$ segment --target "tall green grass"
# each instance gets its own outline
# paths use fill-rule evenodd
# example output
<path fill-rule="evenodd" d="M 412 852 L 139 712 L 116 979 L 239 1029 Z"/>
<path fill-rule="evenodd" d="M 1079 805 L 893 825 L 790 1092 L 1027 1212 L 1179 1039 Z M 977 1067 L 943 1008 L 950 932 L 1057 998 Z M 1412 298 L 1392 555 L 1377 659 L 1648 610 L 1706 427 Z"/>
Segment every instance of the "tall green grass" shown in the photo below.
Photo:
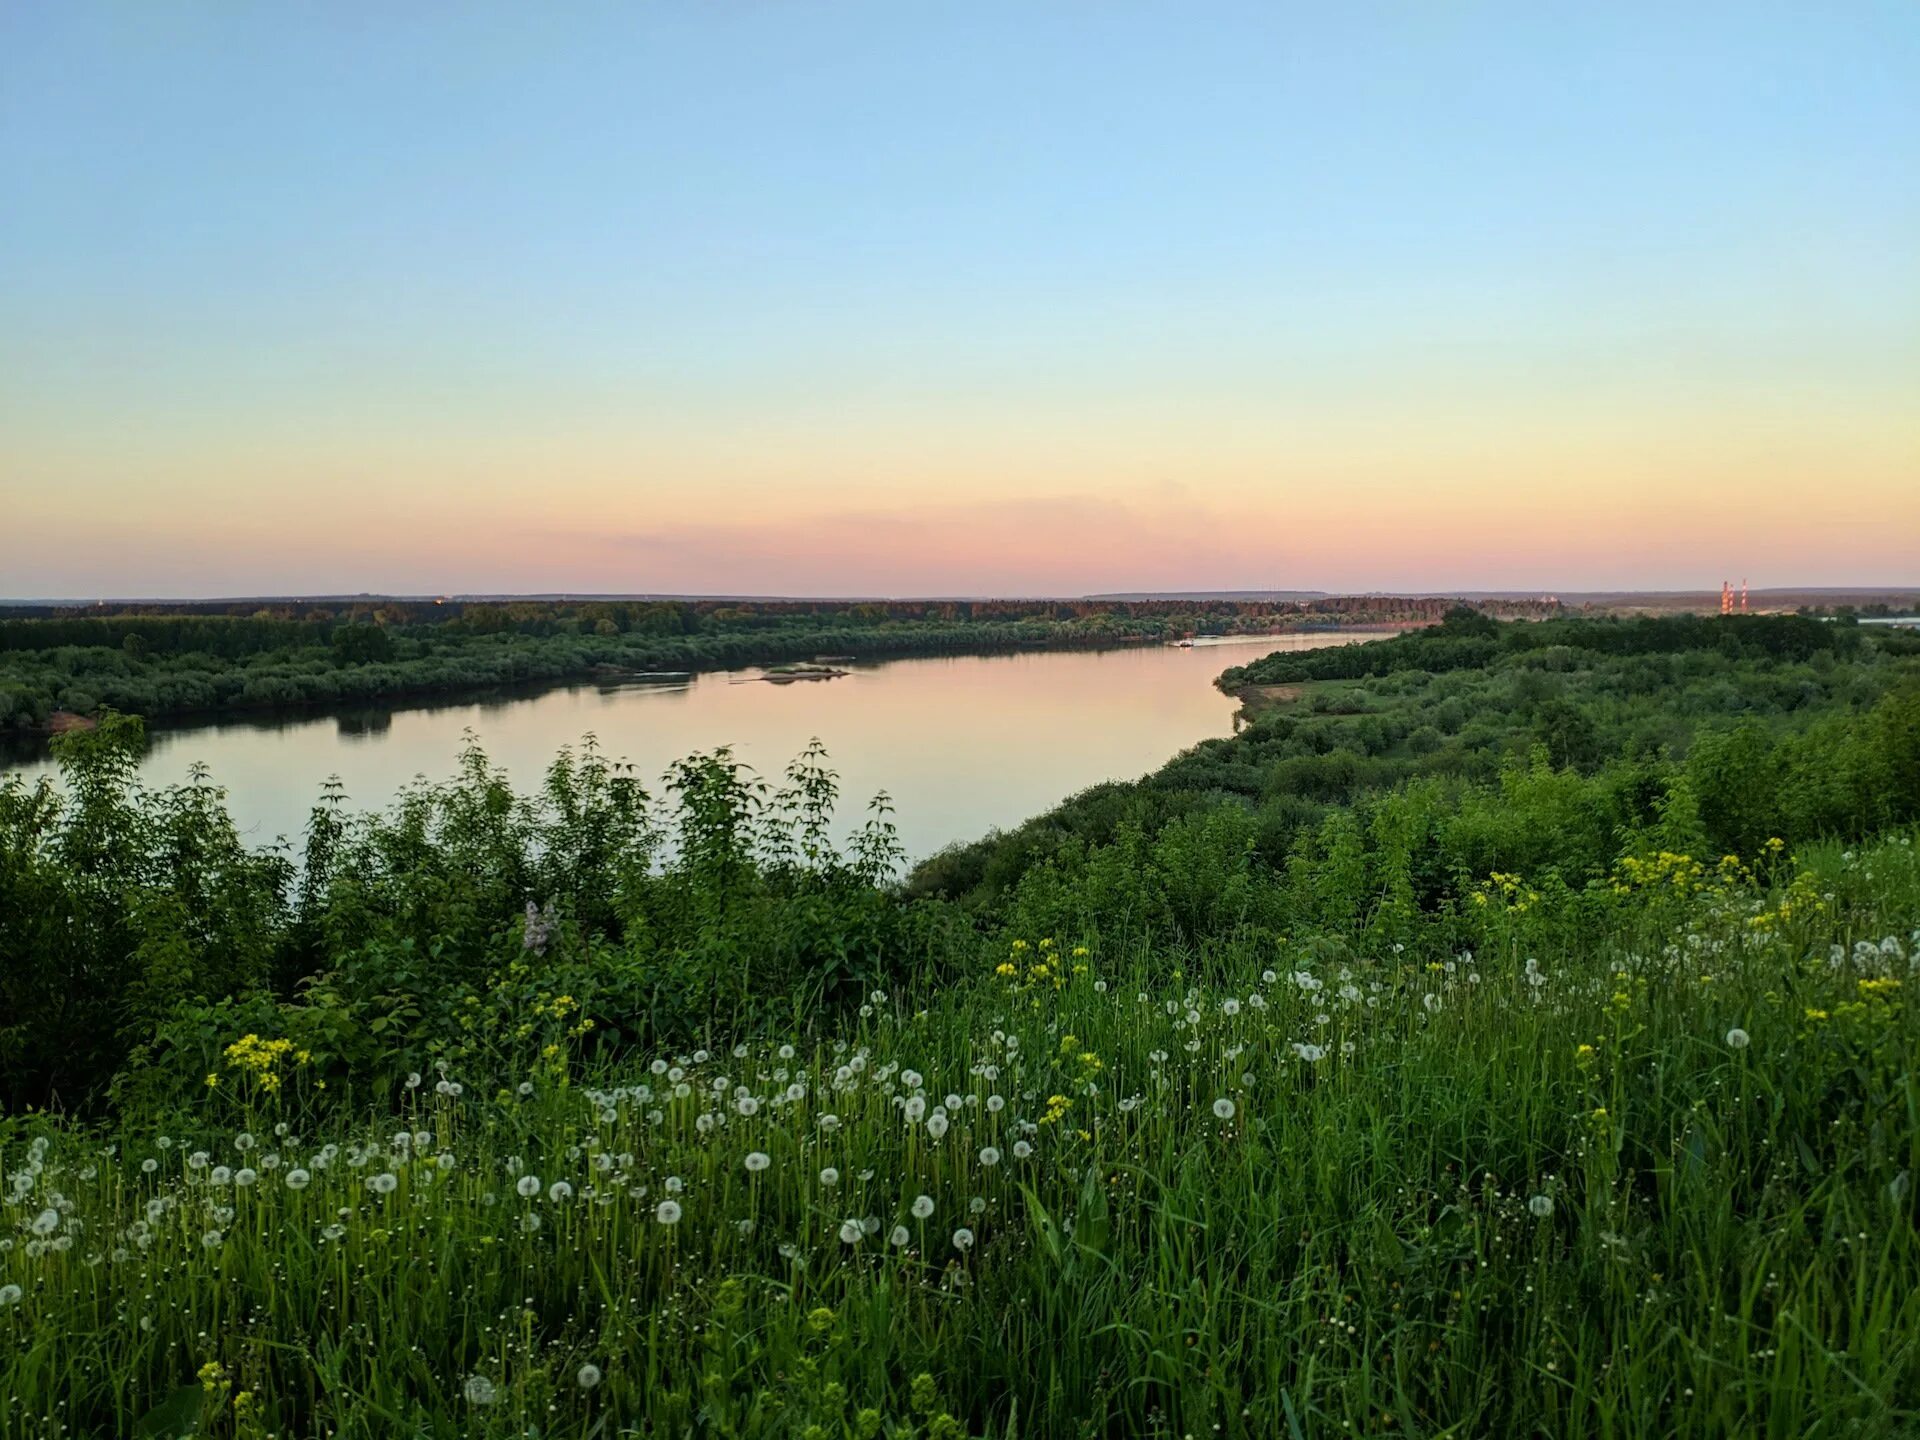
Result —
<path fill-rule="evenodd" d="M 424 1075 L 394 1116 L 339 1119 L 293 1053 L 242 1042 L 181 1124 L 90 1132 L 27 1116 L 0 1126 L 0 1432 L 7 1435 L 1094 1436 L 1897 1435 L 1920 1419 L 1920 1260 L 1914 1193 L 1920 1138 L 1911 993 L 1920 952 L 1920 865 L 1909 836 L 1855 852 L 1815 851 L 1763 881 L 1733 869 L 1671 884 L 1672 861 L 1602 893 L 1582 934 L 1548 952 L 1525 942 L 1436 963 L 1281 942 L 1106 955 L 1034 935 L 987 973 L 940 993 L 878 992 L 835 1032 L 743 1035 L 586 1076 L 541 1058 L 536 1081 L 478 1094 L 455 1071 Z"/>

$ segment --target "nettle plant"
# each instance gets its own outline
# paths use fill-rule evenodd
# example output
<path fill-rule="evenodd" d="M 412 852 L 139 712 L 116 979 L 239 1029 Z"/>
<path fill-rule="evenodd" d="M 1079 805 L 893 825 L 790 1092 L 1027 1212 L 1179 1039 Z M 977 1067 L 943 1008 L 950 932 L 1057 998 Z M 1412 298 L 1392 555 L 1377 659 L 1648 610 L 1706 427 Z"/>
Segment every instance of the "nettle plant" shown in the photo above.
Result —
<path fill-rule="evenodd" d="M 849 1004 L 937 942 L 891 891 L 903 858 L 883 794 L 843 844 L 836 842 L 838 781 L 816 741 L 771 785 L 723 749 L 676 763 L 657 798 L 592 740 L 559 755 L 533 793 L 519 794 L 470 736 L 451 780 L 414 784 L 384 813 L 350 814 L 337 781 L 322 791 L 300 851 L 248 852 L 204 770 L 183 786 L 149 790 L 137 778 L 143 733 L 138 720 L 110 716 L 100 728 L 61 739 L 62 782 L 0 787 L 0 949 L 36 960 L 0 972 L 0 1092 L 10 1106 L 91 1107 L 111 1091 L 124 1103 L 178 1109 L 226 1074 L 225 1048 L 249 1033 L 307 1055 L 297 1087 L 317 1104 L 374 1097 L 435 1060 L 455 1057 L 501 1083 L 754 1015 Z"/>

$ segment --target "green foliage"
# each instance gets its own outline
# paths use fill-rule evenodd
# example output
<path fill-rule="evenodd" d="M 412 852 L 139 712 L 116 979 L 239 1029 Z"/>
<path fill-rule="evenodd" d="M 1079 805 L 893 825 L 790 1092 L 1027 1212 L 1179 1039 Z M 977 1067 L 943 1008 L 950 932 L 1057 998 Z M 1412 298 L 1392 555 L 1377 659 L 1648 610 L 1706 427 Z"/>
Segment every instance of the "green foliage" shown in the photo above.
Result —
<path fill-rule="evenodd" d="M 1383 677 L 1413 671 L 1433 674 L 1489 667 L 1504 657 L 1534 655 L 1551 664 L 1565 665 L 1573 652 L 1600 655 L 1679 655 L 1701 652 L 1739 659 L 1804 662 L 1822 651 L 1843 657 L 1857 652 L 1862 642 L 1858 624 L 1830 622 L 1803 616 L 1738 615 L 1714 617 L 1563 618 L 1503 626 L 1476 610 L 1459 607 L 1448 611 L 1440 624 L 1410 631 L 1384 644 L 1306 652 L 1278 652 L 1223 675 L 1226 686 Z"/>
<path fill-rule="evenodd" d="M 1264 634 L 1308 628 L 1438 618 L 1445 601 L 1385 597 L 1333 597 L 1310 601 L 841 602 L 653 601 L 426 603 L 385 600 L 339 605 L 274 602 L 265 606 L 95 607 L 0 620 L 0 734 L 39 730 L 56 708 L 90 715 L 101 707 L 156 718 L 183 714 L 348 705 L 568 682 L 618 682 L 637 673 L 702 670 L 809 660 L 823 654 L 869 657 L 1162 641 L 1189 634 Z M 1557 606 L 1512 602 L 1511 613 L 1552 613 Z"/>
<path fill-rule="evenodd" d="M 394 653 L 393 641 L 383 626 L 367 624 L 352 624 L 334 628 L 331 637 L 331 647 L 335 663 L 342 665 L 360 665 L 380 663 L 390 660 Z M 129 636 L 130 641 L 139 637 Z"/>
<path fill-rule="evenodd" d="M 291 875 L 284 858 L 248 852 L 225 812 L 222 792 L 198 769 L 188 784 L 151 797 L 138 791 L 132 768 L 143 738 L 139 721 L 110 715 L 97 730 L 72 732 L 55 741 L 66 785 L 0 783 L 0 1094 L 8 1108 L 54 1102 L 81 1107 L 97 1097 L 130 1051 L 183 1002 L 242 991 L 270 973 Z"/>
<path fill-rule="evenodd" d="M 1575 889 L 1606 873 L 1621 851 L 1646 844 L 1749 855 L 1774 836 L 1794 845 L 1830 837 L 1861 838 L 1920 817 L 1920 672 L 1853 628 L 1793 617 L 1741 617 L 1725 632 L 1709 621 L 1555 621 L 1504 626 L 1458 611 L 1441 626 L 1376 643 L 1269 657 L 1273 663 L 1374 677 L 1313 682 L 1307 696 L 1261 709 L 1237 737 L 1200 744 L 1137 784 L 1098 786 L 1017 830 L 934 856 L 909 878 L 908 894 L 952 900 L 985 921 L 1008 915 L 1031 930 L 1186 945 L 1251 926 L 1277 934 L 1387 934 L 1410 912 L 1443 913 L 1491 871 L 1558 876 Z M 1391 657 L 1454 655 L 1460 645 L 1478 646 L 1479 668 L 1430 672 Z M 1196 904 L 1193 887 L 1176 876 L 1207 876 L 1220 898 Z M 1824 637 L 1839 647 L 1806 656 L 1806 645 Z M 1457 706 L 1446 733 L 1431 719 Z"/>
<path fill-rule="evenodd" d="M 1698 1436 L 1904 1432 L 1920 1394 L 1911 1337 L 1920 1323 L 1912 984 L 1920 966 L 1920 855 L 1910 834 L 1733 866 L 1644 854 L 1595 887 L 1483 885 L 1478 948 L 1427 961 L 1375 937 L 1117 954 L 1021 939 L 947 986 L 910 985 L 822 1028 L 761 1020 L 703 1046 L 673 1046 L 495 1091 L 458 1055 L 354 1109 L 325 1108 L 292 1047 L 313 1037 L 254 1032 L 212 1053 L 222 1083 L 175 1113 L 128 1115 L 110 1137 L 38 1116 L 1 1124 L 0 1431 L 125 1434 L 172 1419 L 211 1434 L 476 1435 L 718 1434 L 745 1437 L 1399 1434 Z M 1352 828 L 1325 836 L 1327 904 L 1351 883 Z M 1414 840 L 1434 790 L 1371 841 L 1385 851 Z M 206 1044 L 268 1016 L 238 1005 L 205 1013 Z"/>
<path fill-rule="evenodd" d="M 816 743 L 771 792 L 722 751 L 681 761 L 668 778 L 669 806 L 656 806 L 627 766 L 607 759 L 592 740 L 556 759 L 537 794 L 520 796 L 470 739 L 452 780 L 413 786 L 383 815 L 344 816 L 332 786 L 311 817 L 302 863 L 246 851 L 203 772 L 184 787 L 147 792 L 135 780 L 139 722 L 114 716 L 59 740 L 63 783 L 0 786 L 0 1014 L 0 1094 L 9 1108 L 53 1103 L 89 1109 L 113 1086 L 122 1097 L 173 1110 L 189 1102 L 210 1070 L 209 1044 L 234 1025 L 299 1036 L 332 1101 L 386 1096 L 404 1075 L 453 1054 L 491 1085 L 758 1016 L 846 1006 L 909 966 L 945 967 L 963 932 L 892 898 L 885 887 L 902 859 L 882 796 L 844 853 L 831 841 L 838 785 Z M 562 998 L 568 1022 L 528 1025 Z"/>
<path fill-rule="evenodd" d="M 1920 1413 L 1920 1131 L 1912 989 L 1920 977 L 1920 678 L 1900 648 L 1826 623 L 1508 627 L 1456 612 L 1428 642 L 1371 645 L 1229 740 L 1203 743 L 1140 783 L 1100 785 L 1019 830 L 935 857 L 904 884 L 884 796 L 843 840 L 837 780 L 817 743 L 771 780 L 719 749 L 675 764 L 656 795 L 588 738 L 522 795 L 469 739 L 454 774 L 362 816 L 323 792 L 298 856 L 246 852 L 209 777 L 150 793 L 135 780 L 140 723 L 114 714 L 59 741 L 62 782 L 0 790 L 0 1433 L 712 1435 L 956 1440 L 963 1435 L 1901 1435 Z M 690 635 L 702 617 L 674 606 L 565 616 L 595 630 Z M 547 619 L 470 606 L 458 624 L 488 644 Z"/>

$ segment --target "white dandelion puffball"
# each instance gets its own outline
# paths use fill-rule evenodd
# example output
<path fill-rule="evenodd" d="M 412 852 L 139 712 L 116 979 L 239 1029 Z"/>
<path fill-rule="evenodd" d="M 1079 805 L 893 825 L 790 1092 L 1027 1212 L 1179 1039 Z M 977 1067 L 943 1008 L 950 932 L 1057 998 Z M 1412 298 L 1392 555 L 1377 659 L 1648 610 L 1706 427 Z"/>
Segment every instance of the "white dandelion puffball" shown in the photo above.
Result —
<path fill-rule="evenodd" d="M 1740 1028 L 1736 1027 L 1728 1031 L 1725 1038 L 1727 1046 L 1734 1050 L 1743 1050 L 1750 1044 L 1750 1038 L 1747 1032 Z"/>
<path fill-rule="evenodd" d="M 834 1188 L 839 1184 L 840 1174 L 837 1168 L 829 1166 L 822 1169 L 819 1176 L 820 1184 L 825 1188 Z"/>
<path fill-rule="evenodd" d="M 601 1382 L 603 1375 L 599 1367 L 591 1363 L 585 1363 L 579 1369 L 576 1376 L 578 1387 L 583 1390 L 589 1390 L 598 1386 Z"/>
<path fill-rule="evenodd" d="M 1216 1100 L 1213 1104 L 1213 1112 L 1216 1117 L 1222 1120 L 1230 1120 L 1235 1114 L 1235 1105 L 1233 1099 L 1223 1097 Z"/>
<path fill-rule="evenodd" d="M 1016 1159 L 1025 1159 L 1030 1157 L 1033 1152 L 1033 1146 L 1025 1139 L 1014 1142 L 1013 1152 Z"/>
<path fill-rule="evenodd" d="M 516 1191 L 522 1198 L 532 1198 L 540 1192 L 541 1182 L 537 1175 L 523 1175 L 516 1183 Z"/>
<path fill-rule="evenodd" d="M 997 1165 L 1001 1158 L 1001 1153 L 997 1147 L 989 1145 L 981 1149 L 979 1153 L 979 1162 L 986 1167 L 992 1167 Z"/>
<path fill-rule="evenodd" d="M 1535 1194 L 1528 1200 L 1528 1209 L 1535 1217 L 1544 1219 L 1551 1215 L 1554 1207 L 1554 1203 L 1551 1197 L 1545 1194 Z"/>
<path fill-rule="evenodd" d="M 288 1189 L 298 1191 L 307 1187 L 311 1180 L 311 1173 L 304 1168 L 296 1167 L 287 1172 L 284 1178 L 284 1183 Z"/>
<path fill-rule="evenodd" d="M 910 1233 L 904 1225 L 897 1225 L 890 1234 L 890 1243 L 897 1248 L 903 1248 L 910 1243 Z"/>
<path fill-rule="evenodd" d="M 484 1376 L 475 1374 L 468 1377 L 464 1385 L 464 1395 L 468 1402 L 476 1406 L 484 1406 L 492 1404 L 496 1397 L 496 1389 L 492 1382 Z"/>
<path fill-rule="evenodd" d="M 657 1222 L 666 1225 L 672 1225 L 678 1222 L 682 1216 L 682 1207 L 676 1202 L 670 1199 L 661 1201 L 657 1207 L 655 1213 Z"/>
<path fill-rule="evenodd" d="M 956 1249 L 964 1252 L 971 1249 L 976 1241 L 972 1229 L 962 1227 L 953 1232 L 952 1243 Z"/>
<path fill-rule="evenodd" d="M 915 1218 L 924 1220 L 932 1216 L 936 1204 L 930 1196 L 923 1194 L 915 1199 L 910 1208 L 912 1214 Z"/>
<path fill-rule="evenodd" d="M 745 1158 L 744 1164 L 747 1171 L 756 1173 L 767 1170 L 771 1163 L 770 1156 L 763 1152 L 755 1151 L 749 1153 Z"/>
<path fill-rule="evenodd" d="M 21 1285 L 10 1283 L 0 1287 L 0 1307 L 7 1307 L 20 1303 L 24 1295 Z"/>
<path fill-rule="evenodd" d="M 574 1192 L 570 1183 L 563 1180 L 557 1180 L 548 1189 L 549 1200 L 554 1203 L 559 1203 L 571 1198 Z"/>
<path fill-rule="evenodd" d="M 856 1218 L 850 1218 L 843 1221 L 839 1228 L 839 1237 L 843 1243 L 850 1245 L 857 1244 L 862 1238 L 863 1230 L 860 1220 Z"/>
<path fill-rule="evenodd" d="M 393 1193 L 397 1186 L 397 1177 L 390 1172 L 382 1172 L 368 1178 L 366 1183 L 369 1190 L 378 1195 L 387 1195 Z"/>
<path fill-rule="evenodd" d="M 935 1140 L 942 1139 L 947 1132 L 950 1123 L 946 1115 L 937 1111 L 926 1121 L 926 1127 L 929 1135 Z"/>

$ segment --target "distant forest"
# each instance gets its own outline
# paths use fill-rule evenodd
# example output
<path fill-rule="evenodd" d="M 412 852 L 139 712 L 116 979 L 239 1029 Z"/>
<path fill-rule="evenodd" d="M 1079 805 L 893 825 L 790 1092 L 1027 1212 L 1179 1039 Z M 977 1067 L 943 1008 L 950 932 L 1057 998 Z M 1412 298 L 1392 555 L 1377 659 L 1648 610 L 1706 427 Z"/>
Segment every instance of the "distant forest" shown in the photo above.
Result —
<path fill-rule="evenodd" d="M 0 733 L 28 734 L 110 710 L 154 719 L 400 700 L 665 671 L 698 671 L 835 656 L 863 658 L 1040 647 L 1085 647 L 1164 641 L 1191 635 L 1276 633 L 1318 627 L 1371 624 L 1416 626 L 1438 621 L 1454 602 L 1445 599 L 1365 596 L 1283 601 L 1200 600 L 1090 601 L 394 600 L 113 603 L 66 607 L 17 607 L 0 620 Z M 1538 619 L 1559 613 L 1552 601 L 1499 601 L 1481 607 L 1500 617 Z"/>

